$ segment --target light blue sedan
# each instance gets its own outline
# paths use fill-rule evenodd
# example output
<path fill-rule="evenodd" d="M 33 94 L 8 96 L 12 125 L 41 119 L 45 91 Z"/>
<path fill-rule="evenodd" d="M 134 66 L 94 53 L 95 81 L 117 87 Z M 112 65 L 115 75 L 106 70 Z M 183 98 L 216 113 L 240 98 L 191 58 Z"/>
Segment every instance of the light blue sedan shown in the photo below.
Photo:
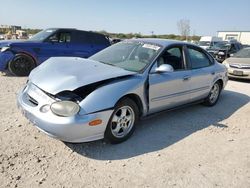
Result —
<path fill-rule="evenodd" d="M 135 129 L 137 121 L 142 117 L 161 111 L 171 109 L 188 104 L 200 102 L 208 106 L 212 106 L 216 104 L 222 90 L 225 86 L 228 80 L 226 68 L 224 65 L 217 63 L 209 53 L 195 45 L 178 41 L 158 39 L 134 39 L 132 40 L 126 40 L 109 47 L 87 59 L 71 57 L 59 57 L 51 58 L 44 63 L 33 70 L 30 75 L 27 83 L 23 90 L 18 94 L 18 105 L 25 116 L 36 126 L 41 130 L 50 136 L 68 142 L 86 142 L 104 138 L 112 143 L 119 143 L 126 140 L 131 136 Z"/>

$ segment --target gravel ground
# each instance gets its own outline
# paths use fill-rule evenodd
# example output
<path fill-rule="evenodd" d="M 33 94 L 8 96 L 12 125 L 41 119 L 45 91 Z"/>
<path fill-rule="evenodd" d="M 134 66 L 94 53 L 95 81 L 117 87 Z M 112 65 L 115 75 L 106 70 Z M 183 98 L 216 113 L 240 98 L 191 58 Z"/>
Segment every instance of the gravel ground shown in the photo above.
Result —
<path fill-rule="evenodd" d="M 100 141 L 78 144 L 67 144 L 49 137 L 39 131 L 23 117 L 16 107 L 16 95 L 18 91 L 25 83 L 27 78 L 8 77 L 2 74 L 0 80 L 0 187 L 42 187 L 46 188 L 51 187 L 186 187 L 233 187 L 250 188 L 250 182 L 250 82 L 234 81 L 229 81 L 217 105 L 211 108 L 200 105 L 196 105 L 169 112 L 165 112 L 146 119 L 140 122 L 134 135 L 127 141 L 118 145 L 111 145 Z"/>

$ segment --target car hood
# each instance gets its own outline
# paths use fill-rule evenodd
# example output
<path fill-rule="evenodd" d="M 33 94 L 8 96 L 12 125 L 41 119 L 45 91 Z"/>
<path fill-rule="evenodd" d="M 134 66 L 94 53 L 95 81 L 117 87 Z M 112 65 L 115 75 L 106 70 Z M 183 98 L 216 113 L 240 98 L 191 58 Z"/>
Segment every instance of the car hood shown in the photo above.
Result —
<path fill-rule="evenodd" d="M 227 61 L 226 59 L 227 63 L 232 64 L 246 64 L 250 65 L 250 58 L 242 58 L 230 57 L 232 58 L 228 58 Z"/>
<path fill-rule="evenodd" d="M 72 57 L 54 57 L 49 59 L 39 66 L 32 71 L 29 77 L 29 81 L 31 82 L 41 89 L 49 93 L 54 95 L 62 91 L 72 91 L 80 87 L 90 84 L 109 79 L 136 74 L 135 72 L 127 71 L 123 69 L 91 60 L 87 59 Z"/>
<path fill-rule="evenodd" d="M 0 47 L 8 46 L 15 43 L 21 43 L 25 41 L 22 40 L 2 40 L 4 41 L 0 41 Z"/>
<path fill-rule="evenodd" d="M 0 41 L 0 48 L 3 47 L 8 46 L 12 47 L 10 46 L 20 46 L 25 45 L 36 44 L 40 44 L 41 42 L 32 41 L 28 40 L 2 40 L 4 41 Z"/>

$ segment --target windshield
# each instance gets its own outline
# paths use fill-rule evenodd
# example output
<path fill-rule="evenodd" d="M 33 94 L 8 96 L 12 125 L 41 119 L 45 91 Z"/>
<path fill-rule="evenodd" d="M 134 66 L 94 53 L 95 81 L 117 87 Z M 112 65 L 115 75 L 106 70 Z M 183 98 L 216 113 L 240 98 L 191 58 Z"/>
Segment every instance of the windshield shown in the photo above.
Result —
<path fill-rule="evenodd" d="M 95 60 L 100 62 L 103 63 L 122 68 L 129 71 L 138 72 L 142 71 L 147 65 L 151 63 L 154 58 L 159 52 L 161 48 L 159 45 L 140 42 L 134 41 L 123 41 L 125 42 L 120 42 L 109 47 L 90 57 L 89 59 Z"/>
<path fill-rule="evenodd" d="M 47 38 L 51 35 L 57 30 L 54 29 L 48 29 L 41 31 L 33 36 L 34 37 L 32 37 L 28 40 L 35 41 L 42 41 Z"/>
<path fill-rule="evenodd" d="M 234 57 L 243 58 L 250 58 L 250 48 L 246 48 L 244 49 L 243 49 L 239 51 L 235 54 L 234 53 Z"/>
<path fill-rule="evenodd" d="M 199 46 L 210 46 L 211 42 L 207 41 L 200 41 L 199 44 Z"/>
<path fill-rule="evenodd" d="M 212 49 L 229 49 L 230 45 L 229 43 L 225 42 L 221 43 L 223 42 L 219 43 L 218 43 L 213 46 Z"/>

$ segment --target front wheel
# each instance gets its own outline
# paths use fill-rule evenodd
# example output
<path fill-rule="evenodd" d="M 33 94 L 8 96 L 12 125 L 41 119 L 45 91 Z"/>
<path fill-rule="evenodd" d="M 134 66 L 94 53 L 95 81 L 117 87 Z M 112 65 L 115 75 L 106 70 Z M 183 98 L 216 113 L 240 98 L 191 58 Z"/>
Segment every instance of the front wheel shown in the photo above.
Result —
<path fill-rule="evenodd" d="M 216 82 L 211 89 L 209 95 L 207 97 L 204 102 L 204 105 L 209 106 L 214 106 L 217 102 L 219 98 L 221 91 L 222 87 L 220 83 L 218 82 Z"/>
<path fill-rule="evenodd" d="M 105 139 L 109 141 L 110 143 L 115 144 L 120 143 L 128 139 L 133 133 L 135 129 L 135 124 L 137 123 L 139 114 L 138 108 L 136 104 L 132 99 L 126 98 L 117 103 L 115 107 L 114 111 L 110 118 L 109 122 L 105 131 Z"/>
<path fill-rule="evenodd" d="M 35 64 L 34 60 L 29 56 L 24 54 L 17 54 L 9 63 L 8 68 L 11 74 L 15 75 L 16 76 L 28 76 L 32 69 L 34 69 L 36 65 Z"/>

